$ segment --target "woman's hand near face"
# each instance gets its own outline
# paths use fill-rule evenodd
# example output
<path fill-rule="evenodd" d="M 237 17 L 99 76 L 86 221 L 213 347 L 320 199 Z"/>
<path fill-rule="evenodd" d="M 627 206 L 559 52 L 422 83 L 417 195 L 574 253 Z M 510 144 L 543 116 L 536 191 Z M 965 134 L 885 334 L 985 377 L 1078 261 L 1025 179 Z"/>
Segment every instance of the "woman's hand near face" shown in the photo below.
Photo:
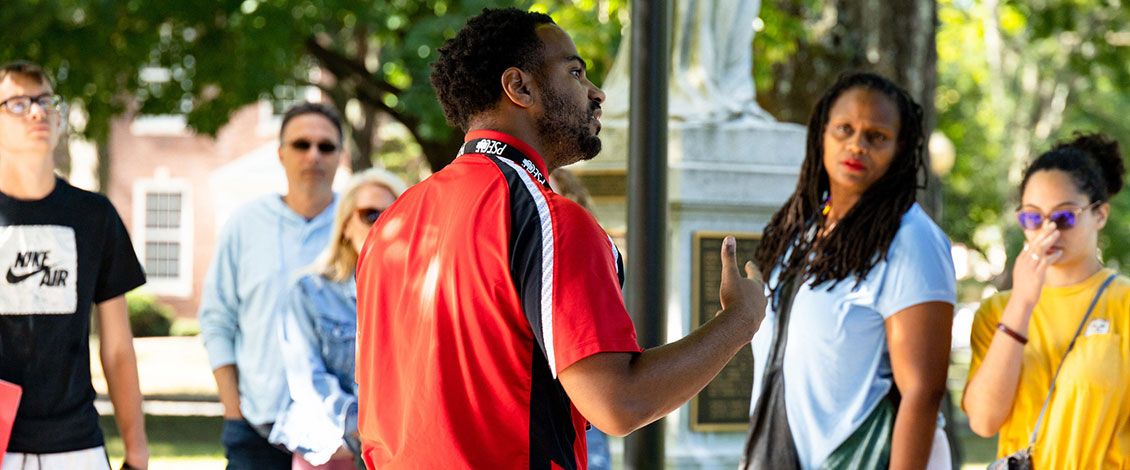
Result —
<path fill-rule="evenodd" d="M 1014 263 L 1013 272 L 1013 298 L 1022 301 L 1028 305 L 1034 305 L 1038 299 L 1046 278 L 1048 267 L 1057 261 L 1062 254 L 1062 250 L 1056 250 L 1049 254 L 1048 251 L 1059 238 L 1060 234 L 1053 222 L 1045 224 L 1025 246 Z"/>
<path fill-rule="evenodd" d="M 969 379 L 962 400 L 963 408 L 969 417 L 970 428 L 981 437 L 991 437 L 997 433 L 1010 413 L 1020 378 L 1023 359 L 1024 343 L 998 330 L 994 335 L 980 367 Z M 1012 293 L 999 320 L 1000 324 L 1019 335 L 1027 336 L 1030 320 L 1045 282 L 1048 268 L 1062 256 L 1062 250 L 1049 251 L 1059 238 L 1060 234 L 1054 223 L 1049 222 L 1035 233 L 1018 256 L 1013 267 L 1013 286 Z"/>

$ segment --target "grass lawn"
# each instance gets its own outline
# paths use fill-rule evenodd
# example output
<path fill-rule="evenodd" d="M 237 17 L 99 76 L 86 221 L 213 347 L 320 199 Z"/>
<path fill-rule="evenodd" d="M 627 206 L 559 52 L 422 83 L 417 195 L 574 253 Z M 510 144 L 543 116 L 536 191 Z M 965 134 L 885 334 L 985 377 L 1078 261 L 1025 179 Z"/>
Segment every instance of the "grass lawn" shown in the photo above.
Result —
<path fill-rule="evenodd" d="M 146 415 L 146 425 L 149 442 L 150 460 L 150 468 L 157 470 L 222 470 L 225 465 L 220 437 L 223 424 L 223 417 L 181 416 L 164 416 Z M 115 422 L 111 416 L 102 416 L 100 421 L 105 434 L 107 450 L 110 458 L 112 468 L 119 468 L 124 454 L 124 448 Z"/>
<path fill-rule="evenodd" d="M 958 444 L 961 450 L 963 459 L 962 466 L 962 470 L 983 470 L 995 459 L 997 446 L 997 438 L 983 438 L 975 434 L 970 430 L 966 429 L 958 432 Z"/>

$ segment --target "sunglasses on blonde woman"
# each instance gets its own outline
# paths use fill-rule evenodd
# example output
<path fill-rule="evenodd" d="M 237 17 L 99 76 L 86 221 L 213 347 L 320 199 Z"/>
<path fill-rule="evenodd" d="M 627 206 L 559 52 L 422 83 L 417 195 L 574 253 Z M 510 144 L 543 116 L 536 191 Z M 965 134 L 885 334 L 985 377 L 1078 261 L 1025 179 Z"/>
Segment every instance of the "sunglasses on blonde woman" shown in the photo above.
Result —
<path fill-rule="evenodd" d="M 355 211 L 360 221 L 370 226 L 376 222 L 380 215 L 383 211 L 379 209 L 369 208 L 360 208 Z"/>
<path fill-rule="evenodd" d="M 1057 229 L 1062 230 L 1069 229 L 1073 227 L 1079 214 L 1096 206 L 1102 203 L 1102 201 L 1096 201 L 1086 206 L 1077 208 L 1054 211 L 1045 216 L 1043 213 L 1032 210 L 1018 210 L 1017 217 L 1020 226 L 1025 230 L 1035 230 L 1039 229 L 1043 226 L 1045 219 L 1055 223 Z"/>

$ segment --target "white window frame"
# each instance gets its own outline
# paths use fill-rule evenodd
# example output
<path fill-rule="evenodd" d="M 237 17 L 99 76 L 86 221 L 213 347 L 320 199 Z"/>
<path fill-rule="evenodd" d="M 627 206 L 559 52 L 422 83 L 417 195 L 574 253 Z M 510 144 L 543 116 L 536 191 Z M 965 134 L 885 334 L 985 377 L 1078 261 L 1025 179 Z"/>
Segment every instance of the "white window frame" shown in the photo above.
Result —
<path fill-rule="evenodd" d="M 171 241 L 180 243 L 178 255 L 178 275 L 174 278 L 165 278 L 147 277 L 146 290 L 158 295 L 188 298 L 191 294 L 193 277 L 194 227 L 192 187 L 188 179 L 172 178 L 160 175 L 154 178 L 135 180 L 133 184 L 132 203 L 133 214 L 132 221 L 134 247 L 144 268 L 147 258 L 147 242 Z M 147 211 L 148 197 L 149 193 L 181 193 L 181 219 L 178 229 L 154 229 L 147 227 Z"/>

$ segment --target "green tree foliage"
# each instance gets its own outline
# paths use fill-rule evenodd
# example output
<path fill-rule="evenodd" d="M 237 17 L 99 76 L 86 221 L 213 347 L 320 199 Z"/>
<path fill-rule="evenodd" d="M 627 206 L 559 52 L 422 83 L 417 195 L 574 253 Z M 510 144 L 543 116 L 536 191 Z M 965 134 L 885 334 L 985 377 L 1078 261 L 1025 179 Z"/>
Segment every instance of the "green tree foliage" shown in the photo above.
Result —
<path fill-rule="evenodd" d="M 0 42 L 0 61 L 24 59 L 34 61 L 55 72 L 57 79 L 57 92 L 65 96 L 75 105 L 85 108 L 95 119 L 88 122 L 81 131 L 97 140 L 105 140 L 109 131 L 109 117 L 123 113 L 129 101 L 123 93 L 128 90 L 138 90 L 145 86 L 139 78 L 138 66 L 149 62 L 152 56 L 162 53 L 149 45 L 159 44 L 158 23 L 149 18 L 129 15 L 130 9 L 126 2 L 28 0 L 16 2 L 5 2 L 0 20 L 0 30 L 4 30 L 4 40 Z"/>
<path fill-rule="evenodd" d="M 1106 0 L 979 1 L 945 0 L 939 2 L 938 61 L 939 76 L 935 99 L 940 131 L 954 143 L 957 157 L 951 172 L 944 177 L 945 216 L 942 224 L 952 239 L 985 253 L 1005 242 L 1011 254 L 1018 251 L 1023 237 L 1012 216 L 1019 200 L 1018 184 L 1025 165 L 1054 142 L 1077 131 L 1103 131 L 1125 144 L 1130 144 L 1130 127 L 1118 112 L 1130 103 L 1126 92 L 1130 87 L 1130 33 L 1122 32 L 1130 22 L 1130 10 Z M 1130 245 L 1121 239 L 1130 224 L 1130 201 L 1124 193 L 1113 201 L 1112 219 L 1099 239 L 1105 258 L 1116 266 L 1130 263 Z M 1001 227 L 1005 228 L 1003 237 L 996 235 Z"/>
<path fill-rule="evenodd" d="M 547 11 L 576 35 L 581 53 L 594 54 L 594 73 L 608 68 L 620 34 L 620 25 L 626 0 L 543 1 L 461 0 L 392 0 L 376 2 L 353 0 L 214 0 L 195 2 L 170 2 L 158 0 L 23 0 L 5 3 L 0 28 L 8 40 L 0 44 L 0 60 L 29 59 L 57 72 L 58 91 L 89 114 L 88 124 L 78 131 L 95 141 L 106 141 L 111 117 L 126 114 L 186 114 L 188 125 L 200 132 L 213 135 L 239 108 L 262 99 L 284 102 L 303 98 L 295 91 L 306 85 L 324 90 L 346 114 L 360 158 L 354 161 L 355 166 L 367 167 L 377 111 L 405 125 L 434 170 L 444 166 L 453 156 L 462 137 L 446 124 L 427 79 L 438 46 L 484 7 L 516 6 Z"/>

